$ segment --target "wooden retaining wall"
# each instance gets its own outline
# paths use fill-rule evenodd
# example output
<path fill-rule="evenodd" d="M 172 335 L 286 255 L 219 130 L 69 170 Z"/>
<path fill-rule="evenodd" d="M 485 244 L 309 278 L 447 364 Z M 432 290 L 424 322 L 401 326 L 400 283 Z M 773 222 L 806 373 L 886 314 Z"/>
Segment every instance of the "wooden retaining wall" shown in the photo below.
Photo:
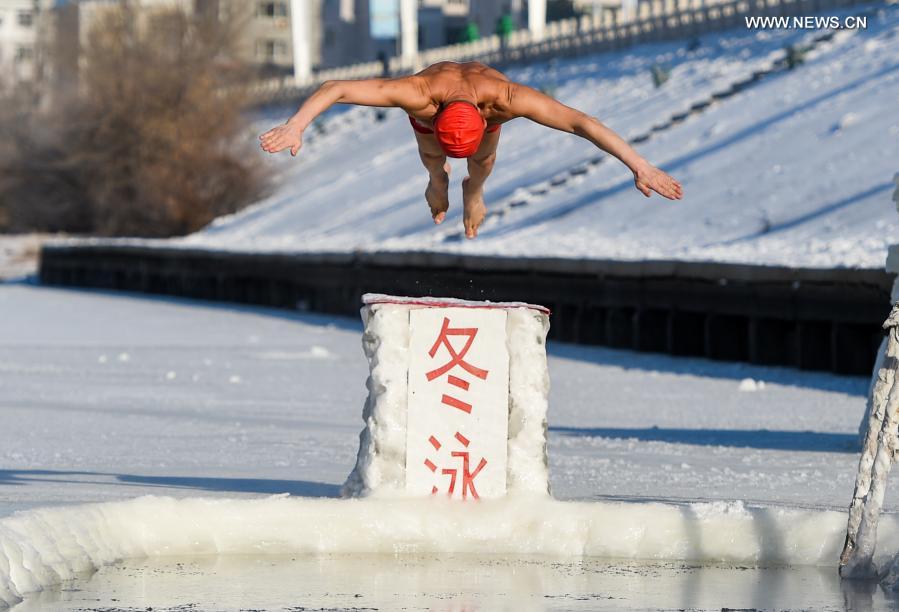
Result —
<path fill-rule="evenodd" d="M 869 375 L 882 334 L 880 326 L 889 311 L 893 275 L 878 269 L 798 269 L 718 263 L 665 261 L 631 262 L 592 260 L 478 257 L 431 253 L 313 254 L 248 253 L 115 244 L 45 245 L 39 275 L 44 284 L 134 291 L 356 316 L 363 292 L 376 292 L 414 296 L 446 296 L 482 300 L 518 300 L 543 304 L 553 309 L 551 337 L 561 341 L 760 364 L 781 365 L 859 375 Z"/>

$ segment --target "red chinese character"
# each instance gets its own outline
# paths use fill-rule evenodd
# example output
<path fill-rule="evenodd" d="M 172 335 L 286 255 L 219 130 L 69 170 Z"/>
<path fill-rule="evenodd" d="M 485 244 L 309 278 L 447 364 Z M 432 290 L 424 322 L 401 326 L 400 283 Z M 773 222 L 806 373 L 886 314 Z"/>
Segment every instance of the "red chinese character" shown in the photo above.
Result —
<path fill-rule="evenodd" d="M 429 351 L 429 356 L 433 359 L 441 345 L 445 347 L 450 356 L 450 360 L 445 364 L 426 373 L 427 380 L 432 381 L 458 366 L 467 372 L 483 380 L 487 379 L 488 371 L 477 367 L 464 360 L 465 356 L 470 349 L 478 332 L 478 328 L 451 328 L 449 319 L 444 317 L 439 336 Z M 443 394 L 442 403 L 468 413 L 471 413 L 472 405 L 447 394 Z M 448 383 L 465 391 L 469 389 L 470 383 L 466 380 L 450 374 L 446 377 Z M 468 336 L 460 351 L 456 351 L 450 340 L 450 336 Z"/>
<path fill-rule="evenodd" d="M 461 471 L 462 477 L 462 498 L 467 499 L 469 492 L 474 499 L 480 499 L 474 484 L 475 478 L 487 464 L 487 460 L 482 457 L 474 471 L 470 471 L 470 453 L 465 449 L 464 451 L 453 451 L 449 454 L 454 458 L 461 459 L 462 465 Z M 452 468 L 443 468 L 440 473 L 445 476 L 451 476 L 447 492 L 450 497 L 454 494 L 457 481 L 460 470 Z M 454 437 L 463 447 L 467 448 L 471 442 L 458 431 Z M 439 451 L 442 446 L 438 439 L 432 435 L 429 440 L 435 451 Z M 430 471 L 436 473 L 438 466 L 428 458 L 423 462 Z M 436 486 L 432 486 L 432 494 L 437 494 L 440 489 Z"/>

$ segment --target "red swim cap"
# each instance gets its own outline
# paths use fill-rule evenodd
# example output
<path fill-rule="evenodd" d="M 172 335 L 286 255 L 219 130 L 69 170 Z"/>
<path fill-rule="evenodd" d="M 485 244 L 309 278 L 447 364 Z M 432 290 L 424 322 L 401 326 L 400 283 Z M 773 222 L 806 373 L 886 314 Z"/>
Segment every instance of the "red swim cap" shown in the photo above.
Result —
<path fill-rule="evenodd" d="M 486 123 L 476 106 L 470 103 L 462 101 L 456 101 L 450 103 L 438 114 L 433 123 L 435 136 L 444 152 L 450 157 L 459 158 L 469 157 L 475 154 L 478 149 L 485 132 Z"/>

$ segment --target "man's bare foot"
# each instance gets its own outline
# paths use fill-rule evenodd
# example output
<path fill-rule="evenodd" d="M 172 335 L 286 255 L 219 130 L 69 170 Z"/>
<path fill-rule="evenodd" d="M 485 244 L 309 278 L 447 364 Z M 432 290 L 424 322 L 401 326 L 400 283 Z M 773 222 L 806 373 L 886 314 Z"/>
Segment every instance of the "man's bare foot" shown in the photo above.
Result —
<path fill-rule="evenodd" d="M 466 237 L 471 239 L 476 237 L 480 226 L 486 216 L 487 211 L 483 196 L 483 188 L 476 190 L 470 187 L 470 177 L 466 177 L 462 182 L 463 198 L 463 221 Z"/>
<path fill-rule="evenodd" d="M 445 218 L 449 205 L 448 192 L 450 165 L 446 163 L 443 168 L 443 172 L 436 175 L 431 174 L 425 193 L 426 200 L 431 210 L 432 217 L 436 225 L 442 223 Z"/>

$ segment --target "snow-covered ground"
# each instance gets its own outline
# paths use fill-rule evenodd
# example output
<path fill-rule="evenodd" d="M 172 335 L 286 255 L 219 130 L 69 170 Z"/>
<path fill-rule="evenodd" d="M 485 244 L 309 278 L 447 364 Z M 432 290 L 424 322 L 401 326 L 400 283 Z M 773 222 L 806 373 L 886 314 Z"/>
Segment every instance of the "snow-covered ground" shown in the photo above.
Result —
<path fill-rule="evenodd" d="M 832 41 L 820 44 L 795 71 L 776 74 L 637 146 L 639 152 L 683 181 L 685 196 L 678 204 L 638 194 L 627 169 L 612 159 L 591 166 L 598 153 L 588 142 L 519 119 L 504 126 L 497 167 L 486 191 L 489 208 L 504 213 L 489 219 L 476 242 L 460 240 L 460 180 L 465 167 L 454 161 L 450 214 L 444 226 L 434 228 L 422 196 L 427 178 L 418 161 L 413 134 L 402 112 L 390 110 L 385 121 L 377 124 L 370 109 L 354 109 L 328 117 L 324 135 L 310 128 L 304 149 L 295 160 L 286 152 L 272 162 L 278 169 L 277 187 L 271 197 L 176 244 L 244 250 L 325 251 L 415 249 L 476 253 L 629 259 L 668 258 L 822 267 L 839 266 L 882 267 L 888 244 L 899 241 L 899 221 L 889 197 L 899 158 L 899 5 L 877 5 L 869 10 L 867 30 L 838 32 Z M 687 52 L 684 41 L 646 45 L 614 53 L 511 70 L 511 78 L 553 90 L 558 99 L 593 114 L 626 137 L 636 136 L 781 57 L 786 44 L 804 43 L 821 33 L 795 30 L 755 31 L 739 29 L 703 37 L 697 50 Z M 671 67 L 671 80 L 655 90 L 649 70 L 656 63 Z M 259 122 L 259 131 L 287 118 L 280 115 Z M 586 171 L 553 186 L 575 167 Z"/>
<path fill-rule="evenodd" d="M 857 462 L 854 443 L 868 381 L 864 379 L 557 344 L 550 345 L 550 476 L 557 500 L 508 500 L 456 513 L 440 503 L 307 499 L 334 496 L 354 463 L 367 368 L 360 344 L 361 325 L 354 320 L 192 301 L 0 284 L 0 523 L 0 583 L 10 574 L 22 591 L 126 557 L 222 553 L 467 552 L 709 560 L 740 564 L 835 564 Z M 899 551 L 899 522 L 892 515 L 882 524 L 881 554 Z M 887 510 L 895 509 L 895 494 L 888 492 Z"/>
<path fill-rule="evenodd" d="M 276 493 L 333 497 L 354 464 L 368 369 L 361 348 L 361 325 L 356 320 L 190 301 L 12 285 L 0 285 L 0 455 L 3 489 L 0 513 L 52 504 L 119 500 L 150 492 L 176 496 Z M 848 504 L 856 467 L 857 427 L 864 411 L 866 379 L 559 344 L 550 344 L 550 454 L 553 495 L 561 499 L 739 500 L 841 509 Z M 749 392 L 746 378 L 765 382 L 763 388 Z"/>

